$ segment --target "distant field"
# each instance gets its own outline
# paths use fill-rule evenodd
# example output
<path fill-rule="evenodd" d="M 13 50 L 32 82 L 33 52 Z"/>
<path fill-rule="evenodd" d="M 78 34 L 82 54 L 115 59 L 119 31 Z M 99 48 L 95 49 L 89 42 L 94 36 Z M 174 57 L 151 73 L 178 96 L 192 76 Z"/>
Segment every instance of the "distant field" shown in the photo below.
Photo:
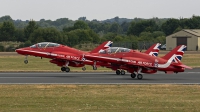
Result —
<path fill-rule="evenodd" d="M 41 59 L 38 57 L 28 56 L 29 63 L 28 64 L 24 64 L 24 60 L 25 56 L 19 55 L 17 53 L 13 52 L 1 52 L 0 55 L 0 63 L 1 61 L 0 67 L 0 71 L 60 71 L 60 67 L 59 67 L 56 65 L 49 62 L 49 59 L 44 59 L 46 58 Z M 200 54 L 198 53 L 191 53 L 193 54 L 186 53 L 181 61 L 185 64 L 192 67 L 200 67 Z M 111 71 L 110 69 L 99 67 L 97 71 Z M 70 67 L 72 71 L 83 71 L 81 70 L 83 69 L 79 68 Z M 91 66 L 86 66 L 87 70 L 85 71 L 93 71 Z M 164 54 L 161 53 L 159 56 L 163 56 Z"/>
<path fill-rule="evenodd" d="M 136 85 L 0 85 L 0 107 L 2 112 L 12 111 L 25 112 L 75 112 L 79 111 L 88 112 L 134 112 L 144 112 L 148 111 L 155 112 L 200 112 L 200 86 L 198 85 Z"/>

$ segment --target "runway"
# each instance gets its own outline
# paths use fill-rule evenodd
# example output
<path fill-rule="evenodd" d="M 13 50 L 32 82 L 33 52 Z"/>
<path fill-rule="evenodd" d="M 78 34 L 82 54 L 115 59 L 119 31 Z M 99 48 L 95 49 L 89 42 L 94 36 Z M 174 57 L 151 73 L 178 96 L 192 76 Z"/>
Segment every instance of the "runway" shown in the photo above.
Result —
<path fill-rule="evenodd" d="M 130 77 L 130 73 L 126 73 L 126 75 L 116 75 L 115 72 L 86 72 L 88 71 L 82 72 L 70 72 L 72 73 L 59 72 L 55 73 L 51 72 L 15 72 L 17 73 L 9 72 L 1 72 L 0 75 L 0 84 L 200 84 L 200 68 L 196 68 L 191 70 L 186 70 L 185 72 L 176 74 L 166 74 L 162 72 L 159 72 L 155 74 L 143 74 L 143 79 L 141 80 L 136 79 L 138 78 L 133 79 Z"/>

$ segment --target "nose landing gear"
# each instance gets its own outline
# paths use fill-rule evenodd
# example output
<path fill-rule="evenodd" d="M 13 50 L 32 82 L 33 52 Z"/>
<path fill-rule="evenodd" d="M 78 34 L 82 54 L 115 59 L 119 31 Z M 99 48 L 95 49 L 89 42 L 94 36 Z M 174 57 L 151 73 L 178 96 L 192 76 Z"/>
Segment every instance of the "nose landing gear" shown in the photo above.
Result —
<path fill-rule="evenodd" d="M 27 64 L 28 64 L 27 54 L 24 60 L 24 63 Z"/>
<path fill-rule="evenodd" d="M 86 69 L 85 65 L 83 68 L 82 66 L 82 70 L 85 71 Z"/>

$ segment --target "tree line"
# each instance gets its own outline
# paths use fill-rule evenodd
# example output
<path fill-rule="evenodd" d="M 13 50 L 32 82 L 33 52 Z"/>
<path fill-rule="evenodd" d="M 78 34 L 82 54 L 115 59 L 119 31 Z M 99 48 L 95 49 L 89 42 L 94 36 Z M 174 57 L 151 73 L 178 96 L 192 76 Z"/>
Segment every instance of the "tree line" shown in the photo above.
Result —
<path fill-rule="evenodd" d="M 82 17 L 75 21 L 70 20 L 66 18 L 62 18 L 55 21 L 41 19 L 40 21 L 36 21 L 32 20 L 28 21 L 12 20 L 11 16 L 5 16 L 0 18 L 0 41 L 13 41 L 24 42 L 18 47 L 23 47 L 31 45 L 40 42 L 48 41 L 49 42 L 54 42 L 70 46 L 73 46 L 84 43 L 94 43 L 99 44 L 107 40 L 110 40 L 116 42 L 129 42 L 136 43 L 145 41 L 148 42 L 156 42 L 165 43 L 165 38 L 166 36 L 181 30 L 184 29 L 200 29 L 200 16 L 192 16 L 191 18 L 187 18 L 173 19 L 175 18 L 163 19 L 156 18 L 148 19 L 142 19 L 136 18 L 132 20 L 116 17 L 112 19 L 103 21 L 92 20 L 92 21 L 87 20 L 86 17 Z M 138 48 L 135 45 L 134 48 Z"/>

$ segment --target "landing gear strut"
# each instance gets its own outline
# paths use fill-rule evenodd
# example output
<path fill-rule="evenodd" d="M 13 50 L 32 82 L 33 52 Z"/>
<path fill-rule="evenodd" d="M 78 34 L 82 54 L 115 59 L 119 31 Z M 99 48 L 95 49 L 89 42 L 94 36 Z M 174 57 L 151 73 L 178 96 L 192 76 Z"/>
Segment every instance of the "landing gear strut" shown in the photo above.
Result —
<path fill-rule="evenodd" d="M 97 70 L 96 63 L 96 61 L 94 61 L 93 70 Z"/>

